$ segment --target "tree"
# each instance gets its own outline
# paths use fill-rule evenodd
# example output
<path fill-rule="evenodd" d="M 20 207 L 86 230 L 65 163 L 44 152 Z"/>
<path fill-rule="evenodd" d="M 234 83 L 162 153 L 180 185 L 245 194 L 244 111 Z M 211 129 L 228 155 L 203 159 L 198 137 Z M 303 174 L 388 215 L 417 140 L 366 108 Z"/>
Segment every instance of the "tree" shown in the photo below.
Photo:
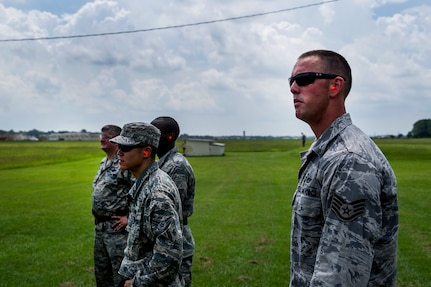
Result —
<path fill-rule="evenodd" d="M 409 137 L 418 138 L 427 138 L 431 137 L 431 119 L 423 119 L 414 123 L 413 129 L 408 135 Z"/>

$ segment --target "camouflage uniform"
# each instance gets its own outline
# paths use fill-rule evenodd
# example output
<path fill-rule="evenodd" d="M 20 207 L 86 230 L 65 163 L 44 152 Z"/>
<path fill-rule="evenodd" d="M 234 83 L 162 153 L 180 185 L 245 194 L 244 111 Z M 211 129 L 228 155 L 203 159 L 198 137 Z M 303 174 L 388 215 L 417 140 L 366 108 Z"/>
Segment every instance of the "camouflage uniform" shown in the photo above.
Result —
<path fill-rule="evenodd" d="M 178 148 L 174 147 L 167 153 L 160 158 L 158 162 L 160 168 L 168 174 L 173 180 L 178 188 L 180 195 L 182 204 L 183 230 L 184 243 L 183 246 L 183 258 L 180 270 L 181 275 L 185 282 L 186 286 L 191 286 L 192 276 L 191 271 L 195 243 L 189 226 L 187 223 L 187 218 L 193 214 L 195 189 L 195 177 L 192 167 L 184 156 L 178 152 Z"/>
<path fill-rule="evenodd" d="M 125 255 L 119 273 L 127 279 L 132 279 L 132 286 L 166 286 L 174 287 L 184 286 L 179 274 L 179 269 L 183 253 L 182 221 L 179 215 L 182 214 L 180 197 L 177 188 L 171 178 L 164 172 L 158 168 L 157 161 L 148 167 L 136 182 L 129 193 L 132 198 L 127 229 L 129 233 Z"/>
<path fill-rule="evenodd" d="M 299 174 L 299 182 L 293 200 L 293 207 L 291 241 L 291 269 L 290 286 L 396 286 L 396 257 L 398 226 L 398 207 L 395 175 L 386 158 L 370 138 L 352 124 L 349 114 L 345 114 L 336 120 L 312 146 L 310 150 L 301 154 L 302 165 Z"/>
<path fill-rule="evenodd" d="M 99 169 L 93 181 L 92 204 L 92 212 L 96 220 L 94 247 L 94 263 L 96 282 L 97 286 L 109 287 L 110 286 L 117 286 L 121 280 L 121 276 L 117 273 L 124 254 L 124 249 L 126 245 L 127 233 L 124 229 L 117 231 L 111 226 L 115 220 L 109 218 L 114 215 L 127 215 L 128 209 L 128 192 L 133 183 L 133 175 L 128 171 L 120 170 L 118 157 L 116 154 L 111 161 L 106 157 L 101 161 Z"/>

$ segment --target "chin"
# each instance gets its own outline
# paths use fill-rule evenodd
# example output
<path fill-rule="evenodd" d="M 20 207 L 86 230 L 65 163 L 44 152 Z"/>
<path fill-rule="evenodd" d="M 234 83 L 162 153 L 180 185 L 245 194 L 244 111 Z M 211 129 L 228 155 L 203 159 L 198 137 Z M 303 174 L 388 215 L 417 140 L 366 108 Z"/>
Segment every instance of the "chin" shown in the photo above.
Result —
<path fill-rule="evenodd" d="M 303 116 L 302 118 L 301 113 L 297 112 L 295 114 L 296 118 L 301 119 L 299 120 L 303 120 Z"/>

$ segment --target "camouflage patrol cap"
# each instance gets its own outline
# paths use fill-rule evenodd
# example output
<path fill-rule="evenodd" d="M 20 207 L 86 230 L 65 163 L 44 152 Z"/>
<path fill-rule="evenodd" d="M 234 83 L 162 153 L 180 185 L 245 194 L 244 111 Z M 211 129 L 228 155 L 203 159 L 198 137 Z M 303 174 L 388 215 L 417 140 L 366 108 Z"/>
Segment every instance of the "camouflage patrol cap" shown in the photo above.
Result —
<path fill-rule="evenodd" d="M 113 138 L 109 141 L 117 144 L 129 146 L 142 145 L 149 145 L 158 148 L 159 141 L 161 133 L 160 130 L 153 125 L 148 123 L 140 122 L 136 122 L 130 123 L 124 125 L 122 130 L 119 136 Z"/>

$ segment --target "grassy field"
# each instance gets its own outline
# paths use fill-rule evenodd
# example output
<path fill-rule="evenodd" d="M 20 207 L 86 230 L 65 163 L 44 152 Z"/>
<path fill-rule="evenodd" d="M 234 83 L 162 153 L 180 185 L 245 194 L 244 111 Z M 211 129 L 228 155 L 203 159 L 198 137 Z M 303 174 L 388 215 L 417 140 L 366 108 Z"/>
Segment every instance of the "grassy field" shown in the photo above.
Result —
<path fill-rule="evenodd" d="M 193 269 L 194 286 L 287 286 L 289 277 L 289 239 L 292 195 L 295 189 L 299 164 L 298 152 L 302 150 L 299 140 L 271 140 L 267 141 L 226 141 L 226 155 L 222 157 L 197 157 L 189 159 L 196 173 L 197 185 L 194 216 L 189 221 L 197 243 Z M 0 147 L 0 190 L 2 198 L 0 205 L 0 286 L 58 286 L 63 287 L 94 286 L 92 250 L 93 232 L 93 220 L 91 214 L 91 184 L 100 160 L 104 155 L 97 142 L 1 142 Z M 376 141 L 393 165 L 398 180 L 400 208 L 399 265 L 398 286 L 405 287 L 430 286 L 431 276 L 429 269 L 431 265 L 431 140 L 411 140 L 399 139 Z"/>

